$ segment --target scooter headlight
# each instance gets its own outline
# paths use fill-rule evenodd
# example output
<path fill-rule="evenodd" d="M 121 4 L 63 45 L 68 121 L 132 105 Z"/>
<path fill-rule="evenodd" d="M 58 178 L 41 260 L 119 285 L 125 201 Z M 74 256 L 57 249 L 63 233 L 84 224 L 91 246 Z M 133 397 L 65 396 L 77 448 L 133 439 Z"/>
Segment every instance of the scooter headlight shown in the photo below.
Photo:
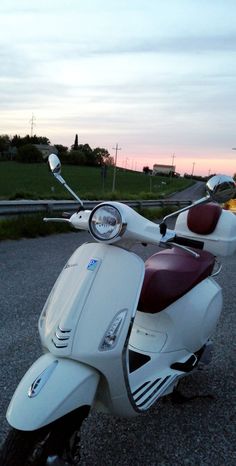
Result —
<path fill-rule="evenodd" d="M 124 233 L 125 223 L 123 222 L 121 214 L 117 208 L 109 204 L 102 204 L 95 208 L 92 212 L 89 221 L 89 226 L 90 232 L 95 239 L 102 241 L 109 241 L 117 239 Z"/>

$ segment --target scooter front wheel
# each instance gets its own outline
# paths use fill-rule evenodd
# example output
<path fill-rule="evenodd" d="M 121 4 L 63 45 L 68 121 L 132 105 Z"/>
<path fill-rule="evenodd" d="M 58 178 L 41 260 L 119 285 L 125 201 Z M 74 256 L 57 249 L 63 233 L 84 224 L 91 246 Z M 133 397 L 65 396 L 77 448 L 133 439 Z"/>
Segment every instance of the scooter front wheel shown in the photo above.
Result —
<path fill-rule="evenodd" d="M 84 406 L 52 423 L 42 428 L 32 431 L 22 431 L 12 428 L 9 433 L 0 451 L 0 466 L 48 466 L 59 465 L 64 466 L 78 464 L 80 456 L 79 451 L 79 434 L 82 422 L 88 415 L 90 407 Z"/>

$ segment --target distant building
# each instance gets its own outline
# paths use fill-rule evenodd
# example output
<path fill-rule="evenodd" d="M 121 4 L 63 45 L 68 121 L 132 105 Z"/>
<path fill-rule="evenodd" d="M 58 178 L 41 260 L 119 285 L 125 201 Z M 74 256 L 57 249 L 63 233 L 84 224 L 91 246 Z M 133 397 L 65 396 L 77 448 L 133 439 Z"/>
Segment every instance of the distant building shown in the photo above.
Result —
<path fill-rule="evenodd" d="M 175 173 L 175 168 L 177 168 L 173 165 L 153 164 L 153 175 L 163 175 L 167 176 L 174 175 Z"/>
<path fill-rule="evenodd" d="M 47 159 L 49 155 L 53 153 L 57 155 L 58 155 L 58 151 L 55 146 L 46 144 L 34 144 L 35 147 L 41 152 L 43 159 Z"/>

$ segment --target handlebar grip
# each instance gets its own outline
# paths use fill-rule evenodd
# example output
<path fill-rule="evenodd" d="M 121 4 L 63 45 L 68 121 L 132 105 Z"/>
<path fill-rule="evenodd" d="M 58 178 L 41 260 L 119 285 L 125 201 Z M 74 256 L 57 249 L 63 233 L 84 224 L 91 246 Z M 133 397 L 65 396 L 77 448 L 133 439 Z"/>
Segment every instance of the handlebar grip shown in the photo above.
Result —
<path fill-rule="evenodd" d="M 43 218 L 43 221 L 46 222 L 57 222 L 57 223 L 61 222 L 70 223 L 70 220 L 69 219 L 61 218 Z"/>

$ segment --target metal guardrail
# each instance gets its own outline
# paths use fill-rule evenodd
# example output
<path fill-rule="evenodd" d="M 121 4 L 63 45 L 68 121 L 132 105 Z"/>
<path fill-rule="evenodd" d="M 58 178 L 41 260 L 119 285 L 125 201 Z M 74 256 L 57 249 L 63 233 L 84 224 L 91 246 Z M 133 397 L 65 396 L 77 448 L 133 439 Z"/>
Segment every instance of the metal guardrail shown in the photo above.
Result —
<path fill-rule="evenodd" d="M 9 216 L 13 216 L 25 214 L 31 214 L 39 212 L 46 212 L 48 213 L 58 211 L 76 211 L 78 208 L 78 202 L 74 201 L 60 200 L 61 201 L 53 200 L 18 200 L 16 201 L 0 201 L 0 215 L 5 217 Z M 133 208 L 152 207 L 161 207 L 175 205 L 182 207 L 186 206 L 191 204 L 191 201 L 182 201 L 167 199 L 162 200 L 126 200 L 121 202 Z M 83 201 L 85 209 L 92 209 L 102 201 Z"/>

